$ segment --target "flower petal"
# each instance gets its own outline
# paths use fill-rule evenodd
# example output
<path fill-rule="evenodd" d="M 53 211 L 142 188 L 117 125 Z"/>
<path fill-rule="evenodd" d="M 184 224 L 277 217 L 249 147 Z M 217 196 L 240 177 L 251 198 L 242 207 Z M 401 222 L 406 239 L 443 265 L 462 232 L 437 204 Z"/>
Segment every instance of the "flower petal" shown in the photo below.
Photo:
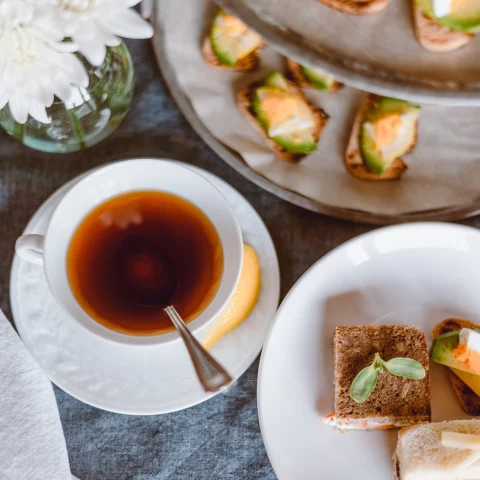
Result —
<path fill-rule="evenodd" d="M 101 20 L 97 22 L 97 36 L 96 41 L 102 42 L 105 46 L 114 47 L 121 45 L 121 39 L 112 33 L 108 25 L 106 25 Z"/>
<path fill-rule="evenodd" d="M 120 36 L 130 38 L 150 38 L 153 34 L 153 27 L 140 16 L 139 14 L 132 10 L 126 10 L 114 14 L 103 21 L 110 27 L 110 29 L 113 33 Z"/>
<path fill-rule="evenodd" d="M 41 102 L 45 107 L 49 107 L 53 104 L 54 98 L 54 94 L 52 90 L 51 92 L 51 84 L 50 86 L 46 88 L 42 83 L 40 86 L 40 94 Z"/>
<path fill-rule="evenodd" d="M 43 76 L 39 75 L 32 84 L 29 89 L 28 97 L 31 102 L 37 103 L 45 107 L 48 107 L 52 105 L 54 96 L 52 90 L 52 83 L 50 79 L 47 82 Z"/>
<path fill-rule="evenodd" d="M 70 101 L 72 94 L 72 86 L 70 83 L 61 72 L 57 72 L 55 76 L 53 77 L 52 82 L 52 89 L 55 95 L 61 99 L 64 103 Z"/>
<path fill-rule="evenodd" d="M 88 62 L 94 66 L 98 66 L 102 65 L 105 59 L 106 53 L 106 46 L 100 43 L 96 42 L 84 41 L 75 37 L 74 40 L 79 46 L 79 50 L 82 55 L 84 55 Z"/>
<path fill-rule="evenodd" d="M 62 43 L 57 43 L 50 45 L 57 51 L 63 53 L 70 53 L 77 52 L 79 48 L 78 45 L 73 42 L 60 42 Z"/>
<path fill-rule="evenodd" d="M 3 109 L 8 102 L 9 101 L 9 97 L 5 91 L 0 91 L 0 110 Z M 1 85 L 0 87 L 1 89 Z"/>
<path fill-rule="evenodd" d="M 40 123 L 49 124 L 51 123 L 51 118 L 47 115 L 45 107 L 39 103 L 38 103 L 34 101 L 30 101 L 29 110 L 30 115 L 36 120 L 40 122 Z"/>
<path fill-rule="evenodd" d="M 13 118 L 15 119 L 15 121 L 21 124 L 25 124 L 28 118 L 28 102 L 25 98 L 18 95 L 16 95 L 10 99 L 9 104 L 9 108 Z"/>
<path fill-rule="evenodd" d="M 59 58 L 59 63 L 56 64 L 68 75 L 69 79 L 71 84 L 72 83 L 85 88 L 88 87 L 89 81 L 88 75 L 86 71 L 85 67 L 78 57 L 72 54 L 62 54 Z"/>
<path fill-rule="evenodd" d="M 110 37 L 105 40 L 105 45 L 109 47 L 115 47 L 119 46 L 122 42 L 121 38 L 118 37 L 114 35 L 111 35 Z"/>

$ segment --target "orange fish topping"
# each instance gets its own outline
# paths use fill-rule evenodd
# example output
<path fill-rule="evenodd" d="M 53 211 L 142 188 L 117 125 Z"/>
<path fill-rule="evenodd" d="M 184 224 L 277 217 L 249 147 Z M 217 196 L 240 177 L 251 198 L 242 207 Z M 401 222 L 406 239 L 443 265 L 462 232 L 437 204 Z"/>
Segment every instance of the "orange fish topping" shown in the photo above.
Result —
<path fill-rule="evenodd" d="M 460 344 L 452 352 L 457 360 L 464 363 L 473 374 L 480 375 L 480 353 L 470 348 L 468 348 L 466 344 Z"/>
<path fill-rule="evenodd" d="M 375 150 L 378 151 L 381 147 L 385 146 L 390 145 L 397 136 L 400 128 L 402 126 L 403 122 L 399 115 L 395 114 L 388 114 L 373 124 L 374 129 L 375 133 Z"/>
<path fill-rule="evenodd" d="M 224 19 L 226 31 L 233 36 L 239 36 L 244 34 L 247 30 L 247 26 L 242 22 L 235 17 L 230 15 L 224 15 Z"/>

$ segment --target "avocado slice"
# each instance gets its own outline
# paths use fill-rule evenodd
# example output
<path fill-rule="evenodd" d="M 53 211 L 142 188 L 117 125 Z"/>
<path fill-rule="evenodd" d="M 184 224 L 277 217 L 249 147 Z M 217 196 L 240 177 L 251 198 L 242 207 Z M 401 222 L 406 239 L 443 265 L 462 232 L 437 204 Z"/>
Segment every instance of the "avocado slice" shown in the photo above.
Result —
<path fill-rule="evenodd" d="M 453 331 L 436 337 L 433 342 L 430 353 L 431 360 L 449 367 L 457 373 L 457 371 L 462 371 L 471 375 L 479 377 L 479 387 L 480 385 L 480 376 L 473 374 L 471 370 L 467 367 L 465 363 L 458 360 L 453 353 L 453 350 L 459 346 L 459 337 L 460 331 Z"/>
<path fill-rule="evenodd" d="M 266 76 L 262 83 L 262 85 L 290 92 L 290 90 L 288 82 L 283 74 L 279 72 L 273 72 Z"/>
<path fill-rule="evenodd" d="M 440 18 L 435 17 L 433 7 L 432 0 L 415 0 L 424 13 L 429 17 L 433 19 L 438 23 L 447 27 L 453 30 L 469 33 L 474 33 L 480 31 L 480 5 L 478 1 L 474 0 L 466 0 L 463 2 L 459 2 L 457 11 Z"/>
<path fill-rule="evenodd" d="M 303 73 L 305 77 L 312 87 L 320 91 L 328 91 L 332 87 L 335 82 L 335 78 L 333 76 L 322 70 L 317 68 L 313 69 L 310 69 L 302 66 L 301 68 Z"/>
<path fill-rule="evenodd" d="M 229 17 L 223 10 L 219 10 L 213 20 L 210 32 L 210 40 L 213 52 L 219 61 L 223 64 L 229 67 L 233 67 L 241 58 L 244 58 L 255 50 L 258 46 L 261 40 L 256 33 L 249 31 L 243 39 L 245 44 L 240 50 L 240 44 L 237 39 L 231 35 L 226 24 L 226 18 Z"/>
<path fill-rule="evenodd" d="M 453 368 L 464 370 L 464 363 L 458 361 L 453 354 L 453 350 L 459 346 L 459 331 L 452 331 L 439 336 L 434 339 L 430 352 L 430 359 L 435 362 Z"/>
<path fill-rule="evenodd" d="M 459 344 L 459 331 L 453 331 L 439 336 L 434 339 L 430 352 L 430 359 L 435 362 L 449 367 L 455 375 L 459 378 L 478 395 L 480 396 L 480 375 L 477 375 L 468 370 L 463 362 L 458 361 L 454 356 L 453 351 Z"/>
<path fill-rule="evenodd" d="M 385 159 L 380 150 L 375 150 L 375 142 L 365 124 L 368 123 L 372 124 L 384 117 L 391 114 L 404 115 L 413 112 L 418 112 L 421 108 L 413 105 L 406 101 L 396 99 L 387 97 L 379 97 L 365 115 L 360 131 L 359 145 L 362 156 L 368 169 L 376 175 L 380 175 L 386 171 L 394 159 Z M 415 132 L 411 132 L 413 138 Z"/>
<path fill-rule="evenodd" d="M 361 153 L 366 165 L 371 172 L 377 175 L 380 175 L 388 168 L 389 164 L 383 159 L 380 151 L 375 151 L 375 145 L 374 141 L 364 127 L 363 125 L 360 134 L 360 139 L 359 144 Z"/>
<path fill-rule="evenodd" d="M 310 131 L 305 130 L 286 135 L 280 135 L 270 138 L 278 145 L 288 151 L 294 153 L 310 153 L 317 150 L 317 144 L 313 135 Z M 284 75 L 278 72 L 274 72 L 266 77 L 262 84 L 265 87 L 259 87 L 265 89 L 280 90 L 289 92 L 289 87 Z M 252 103 L 252 109 L 257 120 L 268 135 L 269 125 L 268 115 L 262 110 L 257 88 L 257 90 L 254 95 Z"/>
<path fill-rule="evenodd" d="M 367 113 L 364 120 L 366 122 L 371 122 L 373 123 L 379 119 L 389 114 L 394 114 L 403 115 L 412 111 L 419 111 L 421 107 L 413 105 L 406 101 L 388 97 L 379 97 L 375 102 L 372 107 Z"/>
<path fill-rule="evenodd" d="M 286 150 L 295 153 L 310 153 L 317 150 L 317 144 L 311 132 L 306 131 L 302 131 L 294 134 L 277 136 L 272 138 L 277 144 Z"/>

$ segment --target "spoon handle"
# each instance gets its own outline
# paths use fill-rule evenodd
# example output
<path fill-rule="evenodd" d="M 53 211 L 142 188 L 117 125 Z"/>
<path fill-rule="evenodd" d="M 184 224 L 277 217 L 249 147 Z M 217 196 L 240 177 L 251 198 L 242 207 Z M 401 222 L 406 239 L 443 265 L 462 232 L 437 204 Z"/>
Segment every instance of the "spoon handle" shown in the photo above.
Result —
<path fill-rule="evenodd" d="M 205 391 L 210 392 L 215 392 L 226 386 L 232 382 L 232 378 L 225 370 L 207 351 L 196 339 L 190 331 L 174 306 L 167 306 L 164 310 L 171 320 L 184 342 L 194 366 L 198 377 Z"/>

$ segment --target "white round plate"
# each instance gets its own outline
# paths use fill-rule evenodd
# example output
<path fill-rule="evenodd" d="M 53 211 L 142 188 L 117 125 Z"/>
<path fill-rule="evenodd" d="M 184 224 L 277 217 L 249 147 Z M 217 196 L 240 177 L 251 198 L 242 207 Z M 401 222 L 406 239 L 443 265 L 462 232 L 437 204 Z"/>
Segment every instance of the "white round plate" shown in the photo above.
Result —
<path fill-rule="evenodd" d="M 171 344 L 147 347 L 124 346 L 108 342 L 84 330 L 58 306 L 49 290 L 42 268 L 28 263 L 16 256 L 12 267 L 10 288 L 13 316 L 18 331 L 26 346 L 52 381 L 69 394 L 84 402 L 102 409 L 120 413 L 140 415 L 166 413 L 183 409 L 205 401 L 213 396 L 204 392 L 197 379 L 192 365 L 185 348 L 179 339 Z M 228 184 L 214 175 L 191 165 L 185 165 L 201 174 L 218 188 L 233 208 L 241 228 L 244 242 L 255 248 L 260 260 L 262 272 L 262 286 L 258 301 L 250 316 L 236 329 L 221 339 L 212 349 L 212 353 L 227 369 L 234 379 L 238 379 L 253 362 L 260 352 L 267 331 L 278 305 L 279 297 L 279 268 L 275 248 L 268 231 L 260 217 L 247 200 Z M 28 224 L 24 233 L 44 233 L 54 209 L 68 190 L 84 175 L 73 180 L 54 193 L 38 210 Z"/>
<path fill-rule="evenodd" d="M 379 229 L 349 241 L 324 257 L 306 272 L 290 292 L 280 307 L 266 341 L 262 355 L 258 383 L 258 405 L 261 430 L 269 458 L 280 480 L 317 480 L 321 478 L 339 480 L 385 480 L 393 478 L 392 457 L 397 437 L 397 431 L 360 432 L 352 431 L 343 434 L 322 422 L 322 418 L 333 411 L 333 363 L 332 342 L 335 327 L 339 325 L 365 325 L 402 324 L 415 325 L 422 329 L 430 343 L 433 326 L 449 317 L 461 317 L 480 322 L 480 231 L 464 226 L 436 223 L 417 223 Z M 441 366 L 432 364 L 432 407 L 433 421 L 466 417 L 459 405 Z"/>

